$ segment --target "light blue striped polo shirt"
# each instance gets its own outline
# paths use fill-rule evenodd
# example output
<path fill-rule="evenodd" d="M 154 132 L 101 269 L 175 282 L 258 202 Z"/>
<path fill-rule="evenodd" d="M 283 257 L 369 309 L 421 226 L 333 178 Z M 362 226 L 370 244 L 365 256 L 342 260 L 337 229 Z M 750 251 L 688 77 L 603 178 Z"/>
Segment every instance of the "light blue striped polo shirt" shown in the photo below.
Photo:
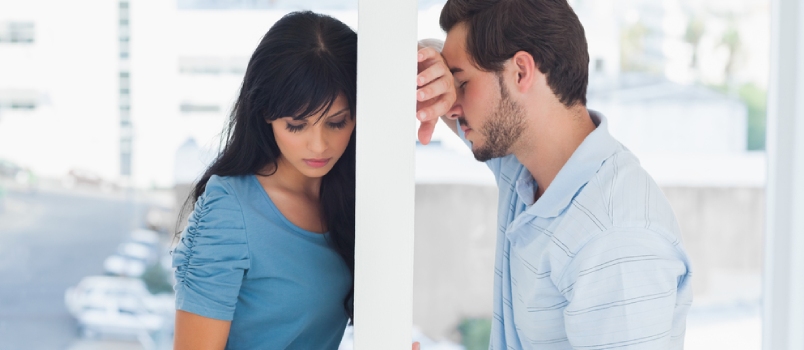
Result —
<path fill-rule="evenodd" d="M 680 230 L 670 205 L 658 186 L 640 165 L 636 157 L 609 134 L 605 117 L 590 110 L 591 116 L 597 127 L 576 150 L 538 201 L 533 202 L 536 184 L 528 170 L 512 155 L 486 162 L 495 175 L 499 189 L 498 226 L 494 286 L 493 317 L 490 349 L 683 349 L 686 316 L 692 301 L 690 262 L 681 242 Z"/>

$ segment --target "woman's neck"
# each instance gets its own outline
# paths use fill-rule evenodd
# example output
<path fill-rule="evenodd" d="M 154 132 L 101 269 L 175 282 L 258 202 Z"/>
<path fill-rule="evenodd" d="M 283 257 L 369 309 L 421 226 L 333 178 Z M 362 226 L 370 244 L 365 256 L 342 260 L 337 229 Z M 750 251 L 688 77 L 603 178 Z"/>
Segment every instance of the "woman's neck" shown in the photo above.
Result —
<path fill-rule="evenodd" d="M 288 162 L 284 157 L 280 156 L 276 161 L 276 165 L 272 164 L 267 165 L 263 173 L 270 173 L 275 169 L 274 174 L 270 177 L 270 182 L 284 190 L 313 199 L 318 200 L 322 178 L 312 178 L 304 175 Z"/>

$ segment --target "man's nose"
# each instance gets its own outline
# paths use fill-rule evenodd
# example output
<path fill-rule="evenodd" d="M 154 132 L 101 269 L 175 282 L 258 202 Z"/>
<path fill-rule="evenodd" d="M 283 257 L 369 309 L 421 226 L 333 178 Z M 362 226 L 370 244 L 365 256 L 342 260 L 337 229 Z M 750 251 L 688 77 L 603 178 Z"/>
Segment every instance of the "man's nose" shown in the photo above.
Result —
<path fill-rule="evenodd" d="M 463 116 L 463 114 L 462 107 L 456 102 L 447 112 L 445 115 L 448 119 L 453 120 L 455 120 Z"/>

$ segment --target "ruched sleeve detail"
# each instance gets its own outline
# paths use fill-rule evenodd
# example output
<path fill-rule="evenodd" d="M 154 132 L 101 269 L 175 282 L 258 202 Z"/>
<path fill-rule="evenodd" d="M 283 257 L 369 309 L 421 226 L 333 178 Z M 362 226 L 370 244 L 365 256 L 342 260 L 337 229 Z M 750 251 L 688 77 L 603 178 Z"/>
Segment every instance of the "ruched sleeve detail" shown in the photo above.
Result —
<path fill-rule="evenodd" d="M 250 265 L 248 245 L 243 214 L 237 196 L 229 185 L 220 177 L 212 176 L 208 182 L 204 193 L 199 198 L 179 243 L 173 252 L 173 265 L 175 272 L 176 309 L 185 311 L 206 317 L 228 321 L 232 320 L 240 289 L 244 276 Z"/>

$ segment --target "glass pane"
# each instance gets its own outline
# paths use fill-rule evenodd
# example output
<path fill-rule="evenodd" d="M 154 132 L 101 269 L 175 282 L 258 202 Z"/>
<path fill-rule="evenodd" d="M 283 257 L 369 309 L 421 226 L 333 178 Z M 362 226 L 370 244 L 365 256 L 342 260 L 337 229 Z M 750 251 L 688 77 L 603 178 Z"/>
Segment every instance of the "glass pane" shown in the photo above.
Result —
<path fill-rule="evenodd" d="M 588 107 L 608 117 L 610 133 L 634 153 L 668 198 L 681 228 L 685 248 L 692 261 L 694 302 L 687 319 L 685 349 L 759 349 L 761 345 L 761 280 L 765 201 L 765 113 L 769 51 L 769 0 L 730 1 L 570 0 L 583 25 L 590 51 Z M 465 144 L 439 123 L 432 145 L 417 147 L 416 245 L 414 295 L 414 322 L 430 338 L 462 343 L 467 349 L 486 349 L 490 328 L 497 219 L 497 188 L 488 168 L 475 162 Z M 437 23 L 444 0 L 419 7 L 419 38 L 445 38 Z"/>
<path fill-rule="evenodd" d="M 214 158 L 252 53 L 266 31 L 282 16 L 294 9 L 310 9 L 329 14 L 356 29 L 357 25 L 357 1 L 275 2 L 200 2 L 174 1 L 140 2 L 121 1 L 89 9 L 55 0 L 40 2 L 0 2 L 0 80 L 3 85 L 0 89 L 0 349 L 172 349 L 174 313 L 173 272 L 169 250 L 176 244 L 176 231 L 184 228 L 177 212 L 188 196 L 190 186 Z M 8 42 L 32 39 L 37 40 L 22 48 Z"/>

